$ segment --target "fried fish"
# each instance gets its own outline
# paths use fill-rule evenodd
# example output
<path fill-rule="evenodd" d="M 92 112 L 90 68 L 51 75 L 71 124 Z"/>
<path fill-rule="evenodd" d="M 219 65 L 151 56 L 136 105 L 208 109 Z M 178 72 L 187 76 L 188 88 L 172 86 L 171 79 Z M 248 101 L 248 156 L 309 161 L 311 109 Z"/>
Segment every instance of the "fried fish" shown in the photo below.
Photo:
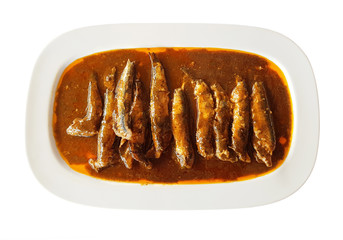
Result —
<path fill-rule="evenodd" d="M 113 146 L 116 136 L 112 128 L 113 124 L 112 119 L 112 115 L 114 108 L 114 100 L 115 78 L 116 68 L 112 68 L 110 74 L 105 77 L 104 82 L 104 86 L 106 87 L 106 91 L 104 95 L 104 104 L 103 117 L 98 135 L 97 144 L 97 159 L 89 159 L 89 164 L 94 170 L 98 172 L 103 169 L 113 164 L 114 160 L 114 153 Z"/>
<path fill-rule="evenodd" d="M 151 129 L 153 144 L 154 157 L 158 159 L 165 150 L 166 150 L 170 143 L 172 138 L 172 133 L 170 123 L 169 104 L 170 100 L 169 96 L 169 92 L 163 66 L 154 53 L 149 53 L 150 58 L 152 67 L 151 70 L 150 102 L 150 113 Z"/>
<path fill-rule="evenodd" d="M 188 123 L 188 117 L 187 102 L 183 87 L 182 88 L 178 88 L 174 90 L 174 94 L 172 104 L 172 130 L 175 142 L 175 152 L 179 163 L 182 168 L 191 168 L 194 162 L 194 152 L 192 144 L 190 138 L 190 133 Z"/>
<path fill-rule="evenodd" d="M 253 147 L 255 151 L 254 154 L 257 162 L 263 163 L 268 167 L 272 167 L 272 162 L 271 157 L 276 145 L 275 133 L 273 123 L 272 117 L 272 113 L 270 109 L 264 85 L 262 82 L 255 82 L 252 89 L 251 112 L 252 117 L 253 133 L 252 139 Z"/>
<path fill-rule="evenodd" d="M 215 116 L 213 124 L 216 149 L 216 153 L 215 154 L 218 159 L 225 161 L 236 162 L 237 158 L 234 156 L 230 156 L 229 143 L 229 128 L 231 116 L 230 117 L 231 105 L 229 97 L 225 92 L 223 88 L 217 83 L 211 85 L 212 92 L 213 90 L 215 101 Z"/>
<path fill-rule="evenodd" d="M 240 160 L 244 162 L 252 162 L 247 152 L 247 147 L 249 131 L 249 96 L 245 81 L 241 77 L 236 74 L 236 86 L 231 94 L 231 101 L 233 105 L 233 112 L 232 135 L 232 148 L 235 152 Z"/>
<path fill-rule="evenodd" d="M 101 121 L 102 113 L 102 102 L 97 83 L 97 75 L 94 71 L 90 76 L 90 79 L 88 87 L 87 106 L 86 111 L 86 115 L 82 118 L 78 118 L 74 119 L 72 124 L 68 127 L 66 131 L 68 135 L 83 137 L 90 137 L 95 135 L 98 133 L 99 127 Z"/>
<path fill-rule="evenodd" d="M 133 93 L 134 67 L 134 62 L 128 60 L 126 65 L 121 75 L 116 87 L 115 92 L 115 107 L 113 113 L 113 129 L 116 135 L 124 139 L 130 140 L 132 136 L 131 124 L 130 111 L 133 98 L 132 99 Z"/>

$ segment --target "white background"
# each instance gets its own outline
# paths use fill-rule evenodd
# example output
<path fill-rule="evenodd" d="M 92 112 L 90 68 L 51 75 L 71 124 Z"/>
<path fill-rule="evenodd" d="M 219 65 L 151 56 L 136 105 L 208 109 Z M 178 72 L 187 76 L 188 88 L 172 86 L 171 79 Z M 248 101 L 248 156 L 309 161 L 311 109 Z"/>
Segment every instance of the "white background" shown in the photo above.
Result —
<path fill-rule="evenodd" d="M 162 1 L 71 1 L 0 1 L 0 82 L 0 134 L 1 138 L 0 149 L 0 238 L 43 239 L 102 239 L 106 238 L 125 239 L 299 239 L 342 239 L 343 191 L 342 123 L 343 51 L 343 7 L 339 5 L 339 1 L 238 1 Z M 67 31 L 90 25 L 128 22 L 179 22 L 222 23 L 258 26 L 279 32 L 290 38 L 301 47 L 311 62 L 317 81 L 320 102 L 321 124 L 320 144 L 316 165 L 309 179 L 301 189 L 291 196 L 281 201 L 265 206 L 244 209 L 203 211 L 144 211 L 101 209 L 68 202 L 53 195 L 41 186 L 31 172 L 25 152 L 25 117 L 27 93 L 34 64 L 43 48 L 54 38 Z"/>

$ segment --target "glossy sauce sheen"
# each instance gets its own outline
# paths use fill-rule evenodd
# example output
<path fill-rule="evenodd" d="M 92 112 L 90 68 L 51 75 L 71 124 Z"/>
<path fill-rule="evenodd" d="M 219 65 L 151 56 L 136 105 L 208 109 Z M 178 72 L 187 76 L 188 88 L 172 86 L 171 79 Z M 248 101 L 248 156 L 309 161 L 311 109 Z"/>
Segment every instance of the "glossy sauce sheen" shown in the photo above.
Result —
<path fill-rule="evenodd" d="M 68 165 L 76 171 L 98 178 L 117 181 L 148 183 L 207 183 L 236 181 L 250 179 L 271 172 L 280 166 L 287 156 L 291 142 L 293 122 L 292 107 L 289 89 L 285 77 L 281 71 L 275 64 L 263 57 L 249 53 L 231 50 L 206 48 L 152 48 L 148 49 L 137 49 L 115 50 L 93 54 L 77 60 L 70 64 L 63 73 L 57 88 L 54 105 L 53 128 L 54 135 L 59 152 Z M 193 77 L 203 79 L 209 86 L 216 82 L 220 84 L 229 96 L 235 85 L 234 75 L 237 74 L 246 80 L 250 95 L 253 83 L 257 81 L 264 82 L 273 116 L 276 139 L 276 147 L 272 156 L 273 166 L 269 169 L 263 164 L 257 163 L 252 156 L 252 147 L 249 143 L 248 150 L 252 159 L 252 163 L 245 163 L 240 161 L 233 163 L 216 160 L 205 160 L 197 153 L 192 169 L 180 169 L 173 148 L 173 141 L 170 146 L 162 155 L 160 159 L 152 159 L 153 167 L 150 171 L 135 161 L 132 169 L 127 169 L 119 159 L 117 164 L 98 173 L 91 169 L 87 162 L 91 158 L 96 158 L 97 142 L 97 136 L 86 138 L 67 135 L 66 130 L 76 117 L 83 117 L 87 103 L 87 89 L 91 72 L 96 71 L 98 75 L 98 85 L 102 96 L 104 96 L 103 78 L 107 75 L 112 67 L 117 67 L 117 80 L 123 70 L 128 59 L 136 62 L 136 74 L 143 83 L 147 112 L 148 108 L 151 67 L 148 52 L 155 52 L 164 67 L 171 98 L 175 88 L 181 87 L 185 75 L 179 68 L 185 66 Z M 192 84 L 186 84 L 185 90 L 190 110 L 189 124 L 193 145 L 195 150 L 196 105 Z"/>

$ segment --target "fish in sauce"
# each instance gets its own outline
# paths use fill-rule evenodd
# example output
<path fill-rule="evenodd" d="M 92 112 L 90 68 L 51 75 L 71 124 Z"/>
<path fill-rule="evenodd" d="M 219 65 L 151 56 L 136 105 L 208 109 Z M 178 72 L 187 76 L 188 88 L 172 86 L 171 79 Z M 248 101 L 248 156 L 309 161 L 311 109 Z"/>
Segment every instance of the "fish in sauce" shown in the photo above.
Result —
<path fill-rule="evenodd" d="M 274 127 L 273 125 L 272 112 L 269 106 L 268 100 L 265 88 L 263 82 L 255 82 L 252 89 L 251 100 L 251 112 L 253 131 L 252 142 L 254 150 L 254 155 L 257 162 L 263 163 L 268 167 L 272 167 L 272 161 L 271 157 L 274 150 L 275 150 L 276 144 Z"/>
<path fill-rule="evenodd" d="M 250 118 L 249 107 L 250 104 L 249 99 L 249 95 L 247 87 L 245 82 L 240 76 L 236 75 L 235 77 L 236 81 L 236 85 L 234 89 L 231 94 L 231 101 L 233 105 L 233 111 L 232 134 L 232 148 L 235 152 L 240 160 L 244 162 L 251 162 L 250 157 L 247 152 L 247 148 L 249 133 L 249 116 Z"/>
<path fill-rule="evenodd" d="M 134 94 L 134 98 L 130 113 L 132 126 L 132 137 L 129 141 L 129 146 L 131 155 L 133 159 L 144 165 L 147 169 L 151 169 L 152 165 L 150 161 L 146 158 L 144 154 L 145 146 L 145 142 L 147 135 L 147 116 L 143 98 L 143 86 L 142 82 L 138 79 L 136 79 L 135 82 Z"/>
<path fill-rule="evenodd" d="M 166 149 L 170 144 L 172 138 L 172 134 L 170 121 L 169 106 L 170 99 L 168 86 L 164 68 L 161 63 L 156 57 L 155 53 L 148 53 L 151 61 L 151 74 L 150 97 L 150 111 L 151 131 L 153 143 L 153 147 L 151 151 L 155 152 L 154 153 L 154 158 L 160 158 L 161 155 Z"/>
<path fill-rule="evenodd" d="M 203 157 L 207 159 L 213 158 L 215 153 L 213 142 L 214 137 L 213 134 L 213 125 L 215 114 L 213 97 L 210 89 L 206 83 L 200 79 L 196 79 L 195 82 L 194 94 L 196 99 L 197 112 L 196 133 L 196 143 L 199 154 Z"/>
<path fill-rule="evenodd" d="M 78 118 L 74 119 L 72 123 L 66 130 L 67 134 L 74 136 L 85 137 L 90 137 L 96 135 L 98 131 L 101 120 L 102 114 L 102 102 L 97 83 L 97 74 L 94 72 L 92 72 L 88 86 L 87 106 L 86 111 L 86 115 L 82 118 Z"/>
<path fill-rule="evenodd" d="M 184 85 L 182 87 L 174 90 L 172 105 L 171 120 L 172 126 L 172 130 L 175 143 L 175 153 L 181 168 L 191 168 L 194 162 L 194 152 L 192 144 L 190 137 L 189 125 L 188 120 L 188 106 L 185 94 L 183 89 Z"/>
<path fill-rule="evenodd" d="M 144 48 L 140 49 L 131 49 L 113 50 L 94 54 L 80 58 L 68 66 L 63 72 L 56 89 L 52 120 L 54 136 L 57 148 L 65 162 L 74 170 L 92 177 L 114 181 L 134 182 L 143 184 L 152 183 L 174 184 L 179 183 L 194 184 L 239 181 L 255 178 L 270 173 L 282 165 L 286 158 L 292 142 L 292 129 L 293 125 L 292 102 L 286 79 L 282 72 L 273 62 L 259 55 L 234 50 L 206 48 Z M 124 114 L 128 120 L 126 126 L 132 131 L 130 140 L 115 135 L 114 130 L 106 127 L 103 131 L 100 122 L 107 116 L 106 105 L 106 94 L 108 88 L 105 81 L 98 81 L 106 78 L 114 66 L 117 70 L 118 82 L 126 66 L 128 59 L 135 62 L 132 84 L 131 101 L 127 108 L 129 112 Z M 241 121 L 234 122 L 234 111 L 236 103 L 230 99 L 231 111 L 228 116 L 226 111 L 220 112 L 227 107 L 218 96 L 213 86 L 217 85 L 222 87 L 225 94 L 231 98 L 231 93 L 237 94 L 236 76 L 241 76 L 246 86 L 246 94 L 240 94 L 248 103 L 248 111 L 250 117 L 247 143 L 242 151 L 252 158 L 261 157 L 271 158 L 271 167 L 253 160 L 249 163 L 241 161 L 233 162 L 221 160 L 217 150 L 222 149 L 228 144 L 229 158 L 234 157 L 239 160 L 239 156 L 234 150 L 232 136 L 240 136 L 233 129 L 239 129 Z M 150 102 L 152 97 L 151 92 L 162 88 L 152 88 L 153 66 L 150 52 L 155 52 L 156 73 L 163 73 L 165 87 L 160 95 L 166 96 L 168 108 L 167 119 L 170 123 L 169 145 L 161 152 L 159 159 L 155 159 L 155 148 L 149 161 L 152 165 L 151 169 L 144 164 L 147 155 L 146 151 L 153 145 L 152 124 L 150 112 Z M 275 150 L 266 154 L 264 145 L 254 144 L 254 140 L 253 121 L 253 95 L 249 95 L 255 82 L 263 82 L 271 114 L 275 137 Z M 104 106 L 99 108 L 104 112 L 96 131 L 100 132 L 90 137 L 77 137 L 67 134 L 66 130 L 80 114 L 79 109 L 87 109 L 90 77 L 94 71 L 97 75 L 97 85 L 100 97 L 104 96 Z M 190 168 L 182 167 L 176 155 L 176 136 L 173 141 L 173 109 L 174 95 L 168 95 L 184 84 L 181 88 L 186 99 L 187 117 L 177 120 L 185 119 L 189 132 L 189 139 L 194 152 L 194 161 Z M 212 112 L 212 126 L 208 128 L 213 140 L 205 139 L 213 151 L 213 156 L 208 160 L 197 151 L 198 145 L 196 136 L 198 115 L 197 97 L 194 93 L 197 81 L 185 81 L 185 75 L 181 68 L 186 68 L 195 79 L 202 79 L 207 86 L 206 90 L 213 102 L 210 108 L 203 108 Z M 99 160 L 98 171 L 94 170 L 89 163 L 90 159 Z M 138 82 L 141 82 L 141 102 L 144 106 L 140 107 L 137 95 Z M 106 144 L 106 137 L 100 138 L 102 142 L 98 144 L 99 134 L 115 137 Z M 226 132 L 218 130 L 228 124 L 229 141 L 225 140 Z M 100 157 L 97 150 L 102 145 L 107 147 Z M 113 95 L 115 109 L 116 105 L 115 89 Z M 155 98 L 154 103 L 163 103 L 159 99 Z M 157 61 L 163 66 L 163 72 L 159 67 Z M 269 149 L 273 149 L 272 144 L 267 143 Z M 146 138 L 142 138 L 145 127 Z M 269 109 L 261 105 L 257 108 Z M 237 145 L 242 138 L 237 138 Z M 262 125 L 258 128 L 266 129 Z M 155 118 L 160 117 L 156 113 Z M 112 88 L 116 89 L 117 84 Z"/>
<path fill-rule="evenodd" d="M 218 159 L 225 161 L 236 162 L 237 160 L 236 155 L 230 154 L 229 143 L 229 128 L 231 117 L 230 110 L 231 112 L 231 105 L 229 97 L 220 84 L 216 83 L 211 85 L 211 89 L 214 93 L 215 105 L 215 116 L 213 124 L 215 141 L 216 150 L 215 154 Z"/>
<path fill-rule="evenodd" d="M 112 128 L 113 124 L 112 118 L 112 114 L 114 110 L 114 102 L 115 97 L 114 93 L 115 87 L 115 77 L 116 69 L 115 67 L 111 69 L 111 73 L 104 78 L 104 86 L 106 87 L 106 91 L 104 95 L 104 104 L 103 117 L 101 123 L 100 129 L 97 138 L 97 159 L 89 159 L 89 164 L 94 170 L 98 172 L 103 169 L 112 165 L 116 160 L 116 155 L 113 146 L 116 136 Z"/>
<path fill-rule="evenodd" d="M 133 91 L 134 69 L 134 62 L 127 60 L 127 63 L 121 75 L 116 87 L 115 94 L 115 108 L 113 112 L 113 128 L 116 135 L 121 138 L 125 139 L 130 140 L 132 136 L 131 123 L 130 113 L 132 102 Z"/>

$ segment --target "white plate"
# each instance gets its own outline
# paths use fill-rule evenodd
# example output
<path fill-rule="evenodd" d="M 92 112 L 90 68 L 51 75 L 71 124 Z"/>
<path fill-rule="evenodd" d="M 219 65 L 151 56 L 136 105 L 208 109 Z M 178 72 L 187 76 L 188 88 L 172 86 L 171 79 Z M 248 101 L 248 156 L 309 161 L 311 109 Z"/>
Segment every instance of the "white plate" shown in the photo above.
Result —
<path fill-rule="evenodd" d="M 66 33 L 52 41 L 44 50 L 37 61 L 32 76 L 27 107 L 26 132 L 27 153 L 32 170 L 41 184 L 56 195 L 74 202 L 96 206 L 116 208 L 153 209 L 208 209 L 250 207 L 274 202 L 285 198 L 293 193 L 303 185 L 309 176 L 314 165 L 316 157 L 319 137 L 319 113 L 318 100 L 315 79 L 308 59 L 298 46 L 284 36 L 272 31 L 253 27 L 229 25 L 197 24 L 118 24 L 88 27 L 79 29 Z M 54 95 L 58 81 L 64 69 L 75 59 L 97 52 L 114 49 L 133 48 L 139 47 L 211 47 L 241 50 L 259 54 L 269 59 L 278 65 L 284 73 L 289 85 L 293 102 L 294 122 L 293 138 L 289 154 L 282 166 L 270 174 L 250 180 L 238 182 L 214 184 L 186 185 L 161 185 L 157 184 L 145 185 L 113 182 L 96 179 L 76 172 L 70 169 L 58 153 L 52 132 L 52 116 Z"/>

